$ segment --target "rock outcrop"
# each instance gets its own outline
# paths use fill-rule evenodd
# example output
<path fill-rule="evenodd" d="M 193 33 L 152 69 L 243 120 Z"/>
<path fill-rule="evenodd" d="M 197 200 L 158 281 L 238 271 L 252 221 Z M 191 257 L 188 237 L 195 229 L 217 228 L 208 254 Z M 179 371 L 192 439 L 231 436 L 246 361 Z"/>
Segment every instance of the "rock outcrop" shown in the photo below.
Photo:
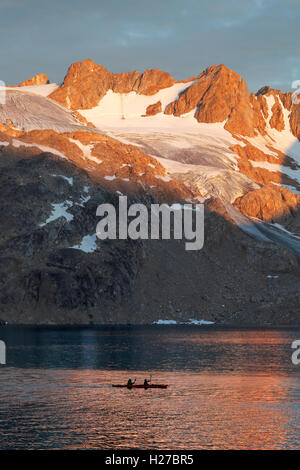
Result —
<path fill-rule="evenodd" d="M 49 83 L 49 80 L 46 74 L 42 73 L 39 74 L 17 85 L 19 87 L 37 85 L 44 85 Z"/>
<path fill-rule="evenodd" d="M 65 77 L 63 84 L 49 96 L 71 110 L 88 109 L 95 107 L 104 96 L 109 89 L 117 93 L 127 93 L 134 91 L 139 94 L 148 95 L 152 95 L 156 93 L 161 89 L 172 86 L 176 81 L 169 74 L 158 69 L 146 70 L 143 74 L 136 71 L 125 73 L 116 74 L 108 72 L 105 67 L 94 63 L 91 58 L 71 65 Z"/>
<path fill-rule="evenodd" d="M 268 185 L 259 189 L 249 192 L 243 196 L 235 200 L 234 206 L 247 216 L 254 217 L 264 221 L 271 222 L 281 221 L 291 216 L 295 216 L 300 203 L 300 196 L 293 193 L 286 188 L 280 186 Z"/>
<path fill-rule="evenodd" d="M 95 235 L 97 206 L 103 202 L 118 206 L 118 195 L 92 180 L 87 172 L 71 162 L 44 152 L 38 154 L 28 147 L 0 146 L 0 280 L 0 302 L 3 321 L 13 324 L 121 324 L 148 324 L 156 320 L 167 318 L 183 321 L 193 318 L 205 319 L 219 323 L 250 324 L 281 323 L 282 304 L 286 309 L 285 323 L 298 323 L 297 288 L 297 263 L 294 256 L 284 248 L 252 240 L 238 229 L 219 200 L 209 200 L 206 206 L 206 240 L 203 250 L 196 252 L 185 252 L 184 243 L 178 240 L 98 240 Z M 141 197 L 135 195 L 128 201 L 148 204 L 153 201 L 145 194 Z M 280 272 L 280 280 L 270 282 L 267 275 Z M 86 140 L 83 133 L 80 141 Z"/>
<path fill-rule="evenodd" d="M 155 103 L 148 106 L 147 105 L 146 112 L 145 116 L 152 116 L 157 114 L 161 112 L 162 112 L 162 106 L 161 101 L 159 101 Z"/>
<path fill-rule="evenodd" d="M 250 143 L 244 143 L 244 145 L 235 145 L 230 148 L 239 156 L 238 165 L 239 170 L 245 175 L 246 175 L 256 182 L 263 185 L 273 183 L 279 184 L 281 183 L 293 186 L 295 189 L 300 186 L 297 181 L 283 171 L 284 167 L 297 169 L 298 165 L 290 157 L 279 151 L 269 146 L 270 153 L 266 153 Z M 275 165 L 273 169 L 264 168 L 264 162 Z"/>
<path fill-rule="evenodd" d="M 255 114 L 250 104 L 249 95 L 246 83 L 240 76 L 223 65 L 208 67 L 199 77 L 199 79 L 182 93 L 177 100 L 167 106 L 165 110 L 165 114 L 174 114 L 176 117 L 196 109 L 195 114 L 195 118 L 200 122 L 213 123 L 226 121 L 225 128 L 231 132 L 251 136 L 255 135 L 255 127 L 257 126 Z"/>
<path fill-rule="evenodd" d="M 249 94 L 245 81 L 236 73 L 223 65 L 216 65 L 206 69 L 189 88 L 183 91 L 177 99 L 166 107 L 165 113 L 180 116 L 189 112 L 195 110 L 194 117 L 200 122 L 210 123 L 225 122 L 224 128 L 233 134 L 252 137 L 258 134 L 265 135 L 266 131 L 266 119 L 268 119 L 270 126 L 280 132 L 285 128 L 284 109 L 290 112 L 289 122 L 294 135 L 299 137 L 300 107 L 292 103 L 292 93 L 284 93 L 279 90 L 275 90 L 269 87 L 263 87 L 255 94 Z M 266 98 L 273 97 L 273 104 L 269 111 Z"/>
<path fill-rule="evenodd" d="M 110 74 L 105 67 L 94 63 L 91 59 L 82 62 L 74 63 L 70 66 L 62 85 L 51 94 L 50 97 L 68 108 L 73 110 L 82 109 L 87 109 L 95 107 L 110 87 L 111 79 Z"/>
<path fill-rule="evenodd" d="M 177 81 L 168 74 L 170 73 L 164 72 L 158 69 L 152 69 L 150 70 L 146 70 L 142 75 L 141 73 L 139 84 L 137 90 L 138 94 L 148 95 L 152 95 L 156 94 L 160 90 L 171 86 Z"/>

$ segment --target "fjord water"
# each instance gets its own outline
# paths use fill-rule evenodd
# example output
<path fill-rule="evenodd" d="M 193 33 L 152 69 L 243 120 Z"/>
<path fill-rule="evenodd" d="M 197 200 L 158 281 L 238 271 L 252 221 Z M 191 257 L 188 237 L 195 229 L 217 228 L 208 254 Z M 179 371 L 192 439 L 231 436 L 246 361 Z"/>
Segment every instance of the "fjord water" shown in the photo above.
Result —
<path fill-rule="evenodd" d="M 0 338 L 7 343 L 7 364 L 0 369 L 0 449 L 241 449 L 291 449 L 300 447 L 300 366 L 293 365 L 291 359 L 291 343 L 300 337 L 300 330 L 278 329 L 227 329 L 198 326 L 163 326 L 147 327 L 53 328 L 19 328 L 5 327 L 0 329 Z M 170 384 L 167 390 L 151 389 L 113 389 L 111 383 L 125 383 L 130 376 L 140 382 L 151 374 L 153 382 Z"/>

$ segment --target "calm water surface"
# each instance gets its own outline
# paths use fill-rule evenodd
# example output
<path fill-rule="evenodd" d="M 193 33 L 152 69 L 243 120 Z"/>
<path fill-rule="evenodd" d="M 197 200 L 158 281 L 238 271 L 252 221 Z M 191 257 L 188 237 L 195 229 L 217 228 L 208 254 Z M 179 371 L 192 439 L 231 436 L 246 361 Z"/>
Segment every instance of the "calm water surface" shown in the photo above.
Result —
<path fill-rule="evenodd" d="M 7 449 L 199 449 L 280 449 L 300 447 L 300 367 L 291 363 L 291 342 L 300 338 L 300 330 L 275 329 L 265 330 L 233 330 L 187 326 L 154 326 L 142 327 L 68 328 L 0 328 L 0 338 L 7 343 L 7 365 L 0 368 L 0 449 Z M 150 389 L 143 390 L 112 389 L 111 383 L 124 383 L 130 376 L 140 382 L 151 374 L 153 382 L 170 384 L 167 390 Z"/>

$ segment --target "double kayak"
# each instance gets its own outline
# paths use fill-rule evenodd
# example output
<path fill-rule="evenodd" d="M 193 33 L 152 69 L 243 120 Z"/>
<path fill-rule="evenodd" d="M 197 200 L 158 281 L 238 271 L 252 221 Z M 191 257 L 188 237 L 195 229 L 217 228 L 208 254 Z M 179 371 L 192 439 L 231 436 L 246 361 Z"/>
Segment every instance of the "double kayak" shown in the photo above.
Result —
<path fill-rule="evenodd" d="M 112 387 L 127 388 L 148 388 L 158 388 L 165 389 L 169 386 L 165 384 L 150 384 L 146 385 L 140 384 L 134 385 L 136 384 L 130 385 L 116 384 L 112 384 Z"/>

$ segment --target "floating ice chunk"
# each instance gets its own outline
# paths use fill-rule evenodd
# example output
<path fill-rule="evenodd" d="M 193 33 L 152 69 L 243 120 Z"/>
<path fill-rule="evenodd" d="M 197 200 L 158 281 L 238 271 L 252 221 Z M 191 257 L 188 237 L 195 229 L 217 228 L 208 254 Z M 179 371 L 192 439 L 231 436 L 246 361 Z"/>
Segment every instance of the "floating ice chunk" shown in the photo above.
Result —
<path fill-rule="evenodd" d="M 178 322 L 174 320 L 159 320 L 155 322 L 152 323 L 159 325 L 173 325 L 178 324 Z"/>
<path fill-rule="evenodd" d="M 214 324 L 215 322 L 203 320 L 190 319 L 186 322 L 185 321 L 167 320 L 159 320 L 155 322 L 153 322 L 153 324 L 162 325 L 176 325 L 174 324 L 181 325 L 205 325 Z"/>
<path fill-rule="evenodd" d="M 204 325 L 213 324 L 216 322 L 204 320 L 189 319 L 189 324 L 198 325 Z"/>

